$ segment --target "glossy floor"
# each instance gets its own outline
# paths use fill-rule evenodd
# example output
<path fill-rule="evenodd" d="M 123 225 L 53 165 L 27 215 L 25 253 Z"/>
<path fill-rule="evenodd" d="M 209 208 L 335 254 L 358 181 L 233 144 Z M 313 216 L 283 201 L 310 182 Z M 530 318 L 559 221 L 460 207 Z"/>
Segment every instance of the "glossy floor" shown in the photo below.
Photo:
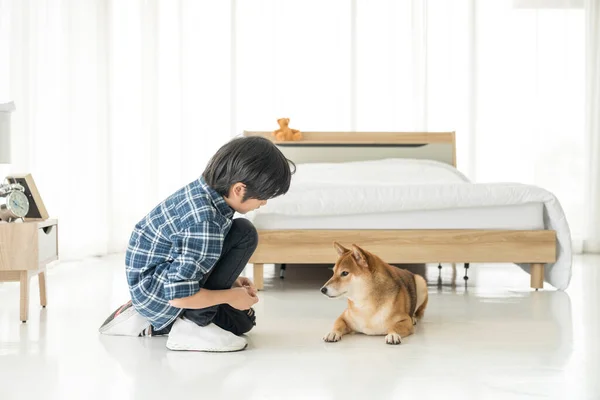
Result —
<path fill-rule="evenodd" d="M 383 337 L 348 336 L 336 344 L 322 343 L 321 338 L 344 307 L 344 300 L 327 300 L 317 290 L 332 272 L 322 267 L 288 267 L 286 279 L 281 281 L 276 270 L 267 268 L 266 288 L 257 307 L 258 325 L 249 335 L 249 348 L 243 352 L 227 354 L 178 353 L 165 350 L 165 338 L 124 338 L 99 336 L 96 329 L 112 310 L 126 299 L 126 293 L 121 256 L 60 264 L 51 269 L 48 278 L 49 306 L 43 310 L 37 305 L 37 282 L 33 280 L 29 322 L 21 325 L 18 316 L 18 286 L 11 283 L 0 284 L 0 399 L 245 399 L 383 399 L 432 398 L 488 399 L 527 398 L 600 399 L 600 256 L 576 257 L 571 285 L 565 293 L 548 289 L 538 292 L 529 291 L 529 275 L 512 265 L 472 265 L 469 286 L 465 290 L 460 267 L 454 276 L 451 266 L 445 266 L 440 275 L 435 265 L 419 269 L 427 276 L 431 297 L 425 318 L 413 336 L 406 338 L 400 346 L 385 345 Z"/>

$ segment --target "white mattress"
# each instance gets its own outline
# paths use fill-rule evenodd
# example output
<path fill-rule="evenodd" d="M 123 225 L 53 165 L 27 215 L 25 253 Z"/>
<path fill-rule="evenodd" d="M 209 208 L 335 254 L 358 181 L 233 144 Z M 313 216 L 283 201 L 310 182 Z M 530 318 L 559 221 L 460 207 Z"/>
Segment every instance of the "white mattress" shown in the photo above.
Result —
<path fill-rule="evenodd" d="M 395 159 L 371 161 L 340 163 L 302 164 L 298 165 L 287 194 L 271 200 L 267 205 L 256 211 L 256 216 L 267 214 L 282 214 L 294 216 L 305 216 L 348 215 L 414 211 L 432 208 L 420 206 L 426 204 L 420 192 L 421 188 L 430 189 L 427 193 L 428 200 L 439 199 L 436 209 L 457 208 L 457 206 L 448 206 L 442 199 L 447 196 L 439 188 L 471 185 L 468 179 L 452 166 L 429 160 Z M 405 202 L 416 202 L 416 206 L 406 206 Z M 475 206 L 489 206 L 489 204 L 475 204 Z"/>
<path fill-rule="evenodd" d="M 506 206 L 462 208 L 434 210 L 420 210 L 401 212 L 343 215 L 307 216 L 300 216 L 277 214 L 262 214 L 255 217 L 254 222 L 257 229 L 270 230 L 301 229 L 496 229 L 519 230 L 533 230 L 544 229 L 543 210 L 543 203 L 529 203 L 520 205 Z"/>

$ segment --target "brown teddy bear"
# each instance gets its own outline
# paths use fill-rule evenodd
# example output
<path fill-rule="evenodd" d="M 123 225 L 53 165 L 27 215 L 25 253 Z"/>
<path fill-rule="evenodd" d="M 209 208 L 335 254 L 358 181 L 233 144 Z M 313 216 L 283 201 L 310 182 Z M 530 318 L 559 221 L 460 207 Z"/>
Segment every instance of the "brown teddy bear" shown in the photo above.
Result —
<path fill-rule="evenodd" d="M 277 120 L 280 127 L 281 128 L 272 132 L 273 136 L 279 141 L 295 141 L 302 140 L 302 135 L 300 131 L 295 129 L 292 129 L 288 127 L 290 119 L 288 118 L 281 118 Z"/>

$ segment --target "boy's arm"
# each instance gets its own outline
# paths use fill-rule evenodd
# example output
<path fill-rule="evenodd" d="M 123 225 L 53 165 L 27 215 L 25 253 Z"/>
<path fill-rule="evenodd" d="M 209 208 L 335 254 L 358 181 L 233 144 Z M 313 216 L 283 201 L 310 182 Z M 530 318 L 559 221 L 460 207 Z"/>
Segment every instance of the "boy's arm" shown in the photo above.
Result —
<path fill-rule="evenodd" d="M 236 288 L 221 290 L 213 290 L 203 289 L 190 297 L 175 299 L 168 302 L 172 305 L 179 308 L 194 309 L 204 308 L 220 304 L 227 304 L 239 310 L 247 310 L 259 301 L 255 291 L 250 288 L 240 287 Z"/>
<path fill-rule="evenodd" d="M 229 303 L 231 299 L 231 290 L 214 290 L 202 289 L 193 295 L 188 297 L 174 299 L 169 301 L 170 304 L 175 307 L 185 309 L 199 309 L 221 304 Z"/>
<path fill-rule="evenodd" d="M 187 228 L 171 236 L 173 243 L 174 251 L 177 255 L 171 264 L 167 273 L 168 281 L 164 285 L 165 296 L 167 300 L 186 298 L 196 294 L 200 291 L 199 282 L 207 272 L 213 268 L 220 256 L 223 243 L 223 236 L 219 227 L 215 223 L 205 222 Z M 208 302 L 217 301 L 214 297 L 219 295 L 208 294 L 200 296 Z"/>

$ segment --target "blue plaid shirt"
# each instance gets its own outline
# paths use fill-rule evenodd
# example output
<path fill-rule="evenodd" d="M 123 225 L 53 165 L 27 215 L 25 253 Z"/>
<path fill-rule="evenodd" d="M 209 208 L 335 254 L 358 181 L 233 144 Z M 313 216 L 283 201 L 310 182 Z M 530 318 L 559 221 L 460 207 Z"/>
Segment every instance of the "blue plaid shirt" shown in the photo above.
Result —
<path fill-rule="evenodd" d="M 149 320 L 154 328 L 158 330 L 165 328 L 183 311 L 169 304 L 168 300 L 190 296 L 200 291 L 199 282 L 207 272 L 211 270 L 220 257 L 224 239 L 229 231 L 234 211 L 225 203 L 224 198 L 206 184 L 202 177 L 177 191 L 152 210 L 149 214 L 136 224 L 130 239 L 126 255 L 126 274 L 133 305 L 138 312 Z"/>

